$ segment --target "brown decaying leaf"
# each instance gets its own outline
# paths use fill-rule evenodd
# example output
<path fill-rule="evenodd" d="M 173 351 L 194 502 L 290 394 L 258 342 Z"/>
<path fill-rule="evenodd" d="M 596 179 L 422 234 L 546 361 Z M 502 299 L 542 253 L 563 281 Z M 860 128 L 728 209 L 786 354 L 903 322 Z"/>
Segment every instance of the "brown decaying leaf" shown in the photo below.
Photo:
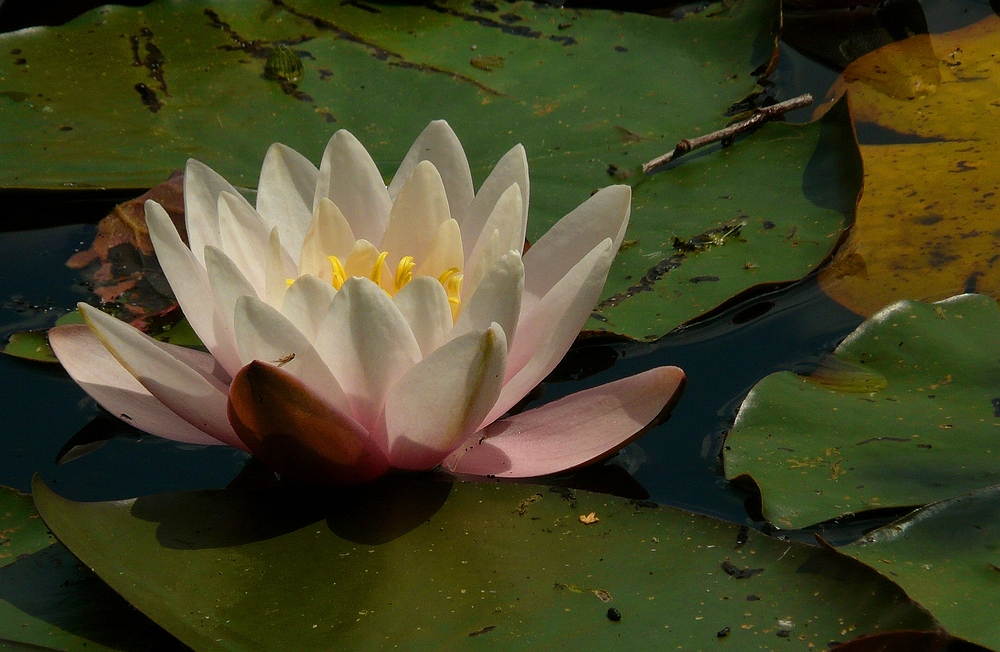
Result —
<path fill-rule="evenodd" d="M 176 302 L 162 278 L 162 272 L 156 260 L 145 219 L 144 203 L 148 200 L 157 201 L 167 212 L 181 236 L 186 241 L 186 232 L 184 220 L 183 170 L 175 170 L 166 181 L 138 197 L 118 205 L 98 223 L 98 233 L 89 249 L 74 254 L 67 262 L 67 267 L 80 270 L 93 285 L 93 291 L 103 304 L 115 302 L 121 305 L 122 312 L 119 316 L 128 320 L 135 326 L 143 330 L 161 328 L 180 317 Z"/>

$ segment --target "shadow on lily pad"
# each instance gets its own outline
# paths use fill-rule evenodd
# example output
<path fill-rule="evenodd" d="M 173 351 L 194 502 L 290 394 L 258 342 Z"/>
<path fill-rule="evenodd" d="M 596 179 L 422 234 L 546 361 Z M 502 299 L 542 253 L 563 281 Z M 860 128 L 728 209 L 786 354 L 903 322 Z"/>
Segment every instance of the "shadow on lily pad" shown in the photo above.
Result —
<path fill-rule="evenodd" d="M 130 509 L 133 517 L 157 524 L 156 538 L 163 547 L 178 549 L 221 548 L 273 539 L 325 520 L 330 530 L 346 540 L 368 544 L 384 543 L 399 537 L 425 522 L 443 505 L 451 489 L 451 482 L 435 475 L 410 473 L 388 476 L 358 488 L 328 489 L 289 485 L 195 493 L 167 494 L 137 498 Z"/>

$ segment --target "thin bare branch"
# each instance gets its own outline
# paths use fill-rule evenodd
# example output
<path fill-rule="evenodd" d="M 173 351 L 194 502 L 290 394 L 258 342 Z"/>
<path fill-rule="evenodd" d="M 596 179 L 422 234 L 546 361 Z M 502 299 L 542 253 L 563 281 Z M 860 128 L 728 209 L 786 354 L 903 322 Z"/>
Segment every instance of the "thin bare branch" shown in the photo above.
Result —
<path fill-rule="evenodd" d="M 672 151 L 643 164 L 642 169 L 645 174 L 653 173 L 659 168 L 683 155 L 703 146 L 720 141 L 727 144 L 738 135 L 748 131 L 771 119 L 792 110 L 804 107 L 812 104 L 813 98 L 809 93 L 773 105 L 755 109 L 750 117 L 719 130 L 706 135 L 694 138 L 681 140 Z"/>

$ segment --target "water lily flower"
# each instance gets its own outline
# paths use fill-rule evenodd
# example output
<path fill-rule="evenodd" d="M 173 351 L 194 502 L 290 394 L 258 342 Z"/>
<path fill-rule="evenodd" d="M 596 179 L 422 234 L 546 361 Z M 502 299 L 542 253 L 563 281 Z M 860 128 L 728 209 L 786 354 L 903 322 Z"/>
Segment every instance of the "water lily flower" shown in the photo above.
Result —
<path fill-rule="evenodd" d="M 186 164 L 184 191 L 188 247 L 159 203 L 146 202 L 146 218 L 155 253 L 183 311 L 209 353 L 162 343 L 86 304 L 79 305 L 86 323 L 50 330 L 51 345 L 68 373 L 106 410 L 143 431 L 181 442 L 229 445 L 249 451 L 283 476 L 321 484 L 366 482 L 393 469 L 423 470 L 441 466 L 456 473 L 520 477 L 550 474 L 579 466 L 617 451 L 656 416 L 679 387 L 684 374 L 675 367 L 657 368 L 516 414 L 504 416 L 558 364 L 591 313 L 623 237 L 630 213 L 630 188 L 619 185 L 598 191 L 523 252 L 529 193 L 527 158 L 520 144 L 504 155 L 476 193 L 464 150 L 446 121 L 434 121 L 419 135 L 387 188 L 371 156 L 354 136 L 342 129 L 330 139 L 318 169 L 302 155 L 279 143 L 271 146 L 263 163 L 255 207 L 219 175 L 195 159 Z"/>

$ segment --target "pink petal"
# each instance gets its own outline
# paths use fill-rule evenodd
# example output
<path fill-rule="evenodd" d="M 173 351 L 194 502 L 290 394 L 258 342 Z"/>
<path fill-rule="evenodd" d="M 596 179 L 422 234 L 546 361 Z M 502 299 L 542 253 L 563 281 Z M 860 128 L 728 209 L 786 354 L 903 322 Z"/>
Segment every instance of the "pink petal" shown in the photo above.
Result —
<path fill-rule="evenodd" d="M 217 445 L 225 443 L 196 428 L 175 414 L 151 394 L 114 358 L 86 325 L 76 324 L 52 328 L 48 334 L 50 344 L 63 366 L 73 379 L 106 410 L 130 425 L 149 433 L 179 442 L 205 445 Z"/>
<path fill-rule="evenodd" d="M 525 275 L 525 294 L 522 311 L 530 311 L 535 302 L 547 293 L 569 270 L 573 265 L 607 237 L 612 240 L 612 251 L 617 252 L 622 242 L 630 213 L 631 190 L 628 186 L 617 185 L 604 188 L 557 222 L 549 231 L 536 241 L 524 255 Z"/>
<path fill-rule="evenodd" d="M 233 428 L 255 457 L 286 478 L 306 483 L 322 485 L 363 483 L 380 476 L 388 470 L 388 461 L 365 429 L 344 412 L 311 390 L 295 376 L 275 366 L 255 361 L 246 366 L 234 379 L 230 393 L 228 411 Z"/>
<path fill-rule="evenodd" d="M 214 376 L 203 374 L 200 369 L 191 367 L 173 355 L 159 343 L 136 329 L 82 302 L 78 307 L 95 335 L 124 368 L 158 400 L 173 412 L 196 428 L 225 443 L 242 448 L 242 444 L 230 427 L 226 415 L 226 399 L 228 387 Z"/>
<path fill-rule="evenodd" d="M 503 331 L 494 323 L 486 330 L 467 333 L 448 342 L 411 369 L 397 382 L 386 400 L 384 422 L 391 464 L 396 468 L 422 470 L 433 468 L 471 434 L 475 431 L 498 397 L 502 383 L 507 345 Z"/>
<path fill-rule="evenodd" d="M 465 217 L 473 200 L 473 183 L 470 168 L 463 148 L 458 138 L 445 120 L 434 120 L 427 126 L 413 144 L 401 164 L 388 188 L 389 195 L 395 200 L 419 163 L 426 160 L 431 162 L 440 173 L 447 195 L 451 216 L 461 224 Z"/>
<path fill-rule="evenodd" d="M 576 468 L 612 454 L 626 445 L 641 432 L 676 394 L 685 379 L 683 371 L 675 367 L 660 367 L 630 377 L 576 393 L 564 398 L 493 423 L 477 434 L 444 462 L 444 467 L 457 473 L 506 477 L 532 477 L 556 473 Z"/>
<path fill-rule="evenodd" d="M 484 423 L 489 423 L 505 413 L 552 371 L 572 344 L 591 312 L 604 285 L 613 258 L 612 245 L 609 239 L 599 244 L 565 275 L 535 307 L 527 316 L 523 302 L 516 336 L 510 347 L 505 385 L 498 401 Z"/>

